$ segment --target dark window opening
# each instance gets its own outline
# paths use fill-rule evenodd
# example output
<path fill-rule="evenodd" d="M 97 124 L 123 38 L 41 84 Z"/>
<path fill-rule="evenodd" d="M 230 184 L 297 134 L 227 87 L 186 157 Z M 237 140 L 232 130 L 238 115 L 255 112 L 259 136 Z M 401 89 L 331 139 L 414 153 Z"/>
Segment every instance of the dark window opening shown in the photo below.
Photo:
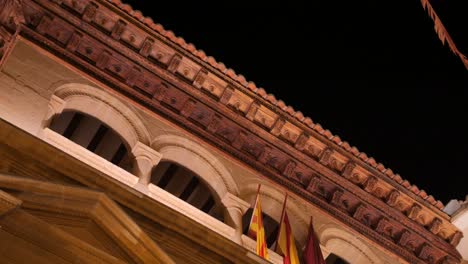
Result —
<path fill-rule="evenodd" d="M 264 213 L 262 213 L 263 223 L 264 223 L 265 235 L 265 240 L 266 238 L 268 248 L 273 249 L 274 249 L 275 244 L 277 237 L 279 229 L 279 223 L 271 217 L 268 215 Z M 248 235 L 248 231 L 250 222 L 252 216 L 253 210 L 252 208 L 249 208 L 243 217 L 243 233 L 244 235 Z M 296 243 L 296 247 L 298 246 Z"/>
<path fill-rule="evenodd" d="M 334 254 L 330 254 L 326 259 L 326 264 L 349 264 L 349 263 L 338 256 Z"/>
<path fill-rule="evenodd" d="M 151 182 L 166 191 L 206 213 L 223 222 L 223 214 L 221 206 L 217 204 L 211 191 L 205 183 L 195 173 L 180 165 L 171 162 L 161 161 L 153 170 L 151 178 Z"/>
<path fill-rule="evenodd" d="M 97 119 L 88 115 L 78 112 L 70 111 L 66 111 L 56 117 L 55 116 L 49 128 L 81 146 L 96 154 L 114 164 L 128 171 L 131 171 L 132 163 L 128 153 L 128 151 L 121 137 L 113 130 Z"/>

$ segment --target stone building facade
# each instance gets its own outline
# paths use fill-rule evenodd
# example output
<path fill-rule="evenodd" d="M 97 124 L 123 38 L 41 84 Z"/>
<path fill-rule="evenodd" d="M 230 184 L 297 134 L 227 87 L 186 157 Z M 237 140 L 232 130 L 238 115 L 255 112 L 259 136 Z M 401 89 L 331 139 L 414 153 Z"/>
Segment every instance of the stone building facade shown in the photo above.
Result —
<path fill-rule="evenodd" d="M 456 248 L 463 234 L 442 210 L 443 204 L 331 133 L 236 73 L 135 10 L 117 0 L 0 0 L 0 256 L 8 263 L 175 263 L 283 263 L 282 258 L 271 250 L 269 262 L 255 255 L 255 241 L 244 235 L 252 202 L 259 184 L 269 247 L 273 245 L 285 193 L 289 195 L 287 208 L 298 248 L 304 248 L 311 216 L 327 262 L 370 263 L 460 263 L 461 257 Z"/>

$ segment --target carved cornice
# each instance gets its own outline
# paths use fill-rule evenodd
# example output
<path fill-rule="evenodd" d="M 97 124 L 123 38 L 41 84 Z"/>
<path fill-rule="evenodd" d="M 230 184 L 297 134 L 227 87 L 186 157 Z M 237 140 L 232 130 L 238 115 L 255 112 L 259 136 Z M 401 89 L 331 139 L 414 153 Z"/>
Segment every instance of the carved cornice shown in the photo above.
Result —
<path fill-rule="evenodd" d="M 424 200 L 391 181 L 379 172 L 337 148 L 324 137 L 283 115 L 280 111 L 257 96 L 247 92 L 211 70 L 205 63 L 199 61 L 155 33 L 140 27 L 124 17 L 118 18 L 105 2 L 75 1 L 60 1 L 60 5 L 44 0 L 25 0 L 27 28 L 22 29 L 21 35 L 52 51 L 58 56 L 129 97 L 253 167 L 262 173 L 318 206 L 351 227 L 412 263 L 420 263 L 424 261 L 417 252 L 422 245 L 427 245 L 425 252 L 438 252 L 431 255 L 439 256 L 439 252 L 447 252 L 441 257 L 460 259 L 458 252 L 448 242 L 457 243 L 456 228 L 449 223 L 446 216 L 432 209 Z M 435 217 L 441 219 L 445 232 L 433 234 L 434 229 L 431 224 Z M 411 243 L 398 243 L 403 230 L 412 238 Z M 420 224 L 414 220 L 424 212 L 429 222 Z M 382 218 L 387 219 L 384 230 L 390 235 L 382 237 Z M 400 212 L 407 212 L 410 206 L 409 218 Z"/>

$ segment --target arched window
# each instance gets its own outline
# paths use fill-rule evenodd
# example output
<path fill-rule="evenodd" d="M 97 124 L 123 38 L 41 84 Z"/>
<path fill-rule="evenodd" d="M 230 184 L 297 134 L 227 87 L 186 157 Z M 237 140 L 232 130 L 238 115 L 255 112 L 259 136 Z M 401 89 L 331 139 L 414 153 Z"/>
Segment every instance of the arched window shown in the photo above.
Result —
<path fill-rule="evenodd" d="M 154 184 L 195 207 L 221 221 L 223 221 L 223 216 L 222 207 L 216 201 L 211 191 L 203 180 L 193 172 L 186 168 L 176 163 L 165 161 L 161 161 L 153 170 L 150 182 Z"/>
<path fill-rule="evenodd" d="M 265 240 L 266 238 L 268 248 L 273 249 L 277 238 L 279 226 L 279 223 L 274 219 L 265 213 L 263 212 L 262 214 L 264 227 L 265 231 Z M 253 209 L 249 208 L 246 212 L 243 217 L 243 228 L 244 226 L 243 234 L 247 236 L 248 232 L 249 226 L 253 211 Z"/>
<path fill-rule="evenodd" d="M 120 136 L 114 131 L 97 119 L 88 115 L 74 111 L 65 111 L 53 119 L 49 128 L 81 146 L 122 168 L 131 172 L 132 164 L 128 154 L 128 150 Z"/>
<path fill-rule="evenodd" d="M 334 254 L 330 254 L 326 259 L 326 264 L 349 264 L 349 263 L 338 256 Z"/>

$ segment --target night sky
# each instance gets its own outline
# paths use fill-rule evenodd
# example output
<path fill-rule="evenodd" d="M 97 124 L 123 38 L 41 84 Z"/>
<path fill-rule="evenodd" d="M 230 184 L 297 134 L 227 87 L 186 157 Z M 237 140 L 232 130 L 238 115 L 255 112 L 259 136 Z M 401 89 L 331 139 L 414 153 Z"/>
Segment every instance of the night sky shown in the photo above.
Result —
<path fill-rule="evenodd" d="M 123 0 L 165 27 L 236 71 L 296 109 L 369 155 L 420 188 L 445 203 L 452 199 L 463 199 L 468 192 L 467 173 L 468 144 L 466 123 L 468 119 L 468 72 L 460 61 L 447 47 L 442 45 L 433 28 L 433 23 L 418 1 L 331 1 L 327 0 L 301 1 L 219 1 L 218 5 L 195 1 L 190 4 L 179 1 L 161 4 L 161 1 Z M 463 38 L 468 22 L 459 7 L 449 6 L 441 0 L 433 0 L 434 5 L 447 22 L 447 27 L 462 51 L 468 50 L 467 40 Z"/>

